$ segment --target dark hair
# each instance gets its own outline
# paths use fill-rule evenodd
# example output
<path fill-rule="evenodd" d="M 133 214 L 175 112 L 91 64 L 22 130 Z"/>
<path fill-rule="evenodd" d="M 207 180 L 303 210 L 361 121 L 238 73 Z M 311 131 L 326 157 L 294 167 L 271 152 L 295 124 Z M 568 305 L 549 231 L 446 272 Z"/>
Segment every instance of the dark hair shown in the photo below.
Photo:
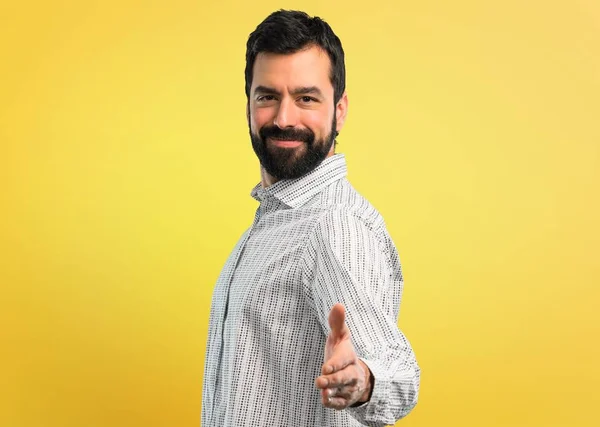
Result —
<path fill-rule="evenodd" d="M 304 12 L 296 11 L 279 10 L 271 14 L 251 33 L 247 42 L 245 77 L 245 93 L 249 99 L 253 76 L 253 68 L 257 55 L 262 52 L 282 54 L 291 54 L 312 46 L 318 46 L 327 52 L 331 63 L 330 80 L 334 89 L 334 103 L 337 104 L 345 90 L 345 70 L 344 53 L 340 40 L 326 22 L 318 17 L 311 17 Z"/>

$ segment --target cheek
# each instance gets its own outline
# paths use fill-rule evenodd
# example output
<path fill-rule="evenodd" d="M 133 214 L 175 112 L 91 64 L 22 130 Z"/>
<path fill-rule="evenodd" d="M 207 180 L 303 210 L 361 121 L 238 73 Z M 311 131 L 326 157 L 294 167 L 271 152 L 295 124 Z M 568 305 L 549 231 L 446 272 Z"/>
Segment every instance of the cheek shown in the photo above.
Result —
<path fill-rule="evenodd" d="M 331 130 L 331 123 L 334 117 L 326 114 L 321 113 L 319 114 L 308 114 L 304 117 L 303 124 L 306 127 L 310 128 L 314 132 L 317 137 L 322 138 L 329 134 Z"/>
<path fill-rule="evenodd" d="M 272 123 L 274 115 L 272 110 L 268 108 L 262 108 L 256 109 L 250 112 L 250 123 L 251 129 L 254 133 L 258 133 L 258 130 L 262 128 L 265 124 Z"/>

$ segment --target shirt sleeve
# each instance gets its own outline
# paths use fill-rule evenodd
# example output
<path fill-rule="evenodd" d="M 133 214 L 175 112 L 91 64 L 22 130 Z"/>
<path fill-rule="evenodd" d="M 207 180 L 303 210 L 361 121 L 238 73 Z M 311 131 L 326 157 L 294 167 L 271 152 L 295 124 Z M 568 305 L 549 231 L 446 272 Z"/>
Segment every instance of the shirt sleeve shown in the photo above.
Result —
<path fill-rule="evenodd" d="M 346 307 L 346 320 L 357 355 L 370 368 L 375 380 L 370 401 L 356 407 L 344 409 L 362 424 L 370 426 L 382 426 L 392 424 L 407 415 L 417 403 L 420 380 L 420 370 L 409 342 L 397 325 L 402 288 L 402 275 L 398 258 L 392 243 L 362 220 L 351 213 L 340 211 L 328 212 L 318 223 L 307 242 L 301 264 L 305 294 L 314 310 L 324 333 L 329 334 L 328 316 L 331 308 L 338 301 Z"/>

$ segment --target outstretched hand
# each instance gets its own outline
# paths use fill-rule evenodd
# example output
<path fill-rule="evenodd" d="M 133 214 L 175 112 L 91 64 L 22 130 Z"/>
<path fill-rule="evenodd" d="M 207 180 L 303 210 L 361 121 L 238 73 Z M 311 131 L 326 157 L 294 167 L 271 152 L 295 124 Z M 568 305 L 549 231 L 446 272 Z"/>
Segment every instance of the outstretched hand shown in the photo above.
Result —
<path fill-rule="evenodd" d="M 329 315 L 330 332 L 327 338 L 325 349 L 324 362 L 322 369 L 322 375 L 315 380 L 316 387 L 321 390 L 322 404 L 327 407 L 340 410 L 356 403 L 366 402 L 369 398 L 371 387 L 369 368 L 358 358 L 351 341 L 351 337 L 349 329 L 345 323 L 345 307 L 338 303 L 333 306 Z"/>

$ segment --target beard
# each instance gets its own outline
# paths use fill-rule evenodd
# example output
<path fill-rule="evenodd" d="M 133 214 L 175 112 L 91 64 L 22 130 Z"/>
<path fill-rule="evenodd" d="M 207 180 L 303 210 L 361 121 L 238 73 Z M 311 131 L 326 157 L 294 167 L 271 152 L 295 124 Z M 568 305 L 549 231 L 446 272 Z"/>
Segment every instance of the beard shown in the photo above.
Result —
<path fill-rule="evenodd" d="M 334 114 L 330 132 L 325 138 L 317 140 L 313 131 L 309 129 L 286 128 L 282 129 L 276 126 L 263 126 L 257 135 L 250 130 L 250 135 L 253 148 L 263 168 L 272 176 L 278 179 L 293 179 L 298 178 L 313 170 L 326 158 L 337 135 L 336 128 L 336 119 Z M 302 145 L 295 147 L 278 147 L 268 143 L 268 138 L 277 140 L 296 141 L 301 141 Z"/>

